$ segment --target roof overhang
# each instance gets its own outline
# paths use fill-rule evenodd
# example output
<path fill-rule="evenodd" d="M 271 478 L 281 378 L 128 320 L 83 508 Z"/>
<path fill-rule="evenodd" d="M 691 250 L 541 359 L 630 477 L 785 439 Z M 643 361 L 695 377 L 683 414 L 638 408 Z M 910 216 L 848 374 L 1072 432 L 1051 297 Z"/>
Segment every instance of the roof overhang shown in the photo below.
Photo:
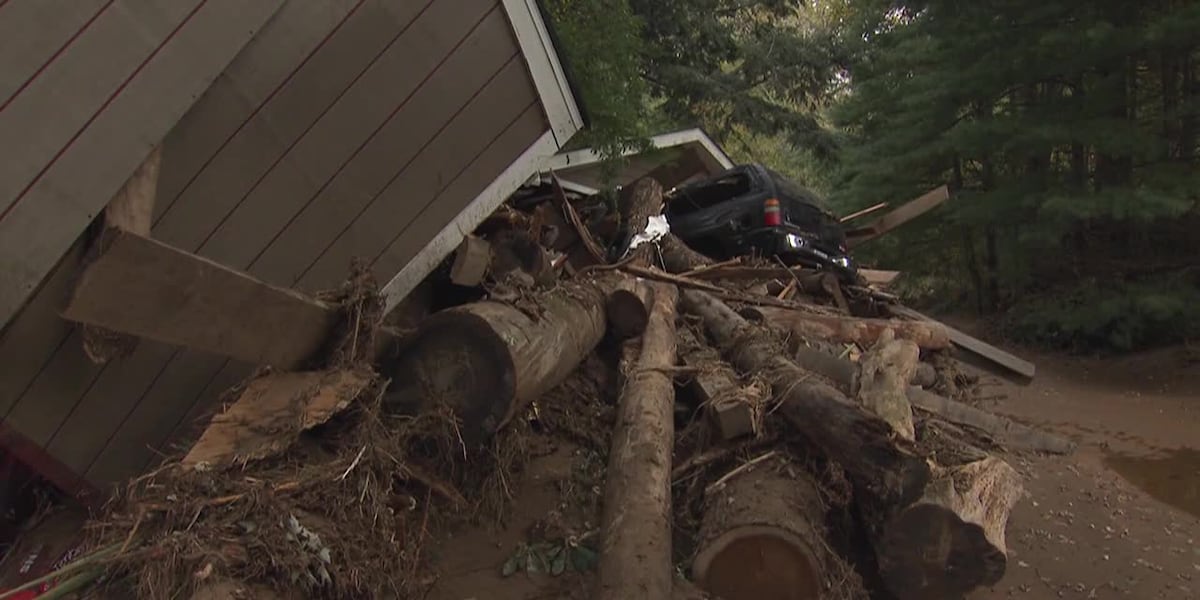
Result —
<path fill-rule="evenodd" d="M 557 154 L 547 162 L 544 173 L 554 172 L 566 188 L 582 193 L 593 193 L 606 187 L 626 185 L 642 177 L 653 176 L 668 189 L 692 180 L 711 176 L 734 166 L 733 162 L 719 145 L 701 129 L 693 128 L 650 137 L 651 149 L 647 151 L 626 151 L 615 170 L 605 168 L 603 157 L 595 150 L 588 148 Z"/>

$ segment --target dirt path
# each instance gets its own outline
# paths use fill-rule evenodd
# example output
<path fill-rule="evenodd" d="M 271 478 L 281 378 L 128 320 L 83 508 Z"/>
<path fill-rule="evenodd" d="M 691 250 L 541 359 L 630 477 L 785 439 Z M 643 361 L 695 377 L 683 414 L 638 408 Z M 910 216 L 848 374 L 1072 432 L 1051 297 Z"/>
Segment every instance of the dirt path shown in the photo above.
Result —
<path fill-rule="evenodd" d="M 1080 442 L 1080 450 L 1071 457 L 1017 457 L 1014 461 L 1026 476 L 1026 496 L 1012 514 L 1008 535 L 1011 558 L 1009 574 L 994 589 L 975 592 L 971 600 L 1007 598 L 1142 598 L 1183 599 L 1200 597 L 1200 442 L 1200 365 L 1192 354 L 1180 348 L 1120 359 L 1073 359 L 1024 352 L 1040 369 L 1033 385 L 1020 387 L 994 382 L 987 393 L 1007 396 L 992 403 L 992 410 L 1069 435 Z"/>

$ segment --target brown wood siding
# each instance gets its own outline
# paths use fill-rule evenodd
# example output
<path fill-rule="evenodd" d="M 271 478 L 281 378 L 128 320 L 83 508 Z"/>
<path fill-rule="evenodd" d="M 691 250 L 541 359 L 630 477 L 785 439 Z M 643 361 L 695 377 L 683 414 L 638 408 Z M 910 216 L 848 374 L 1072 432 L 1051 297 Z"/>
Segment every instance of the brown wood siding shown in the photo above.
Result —
<path fill-rule="evenodd" d="M 142 1 L 119 0 L 102 6 L 65 39 L 41 44 L 42 57 L 47 48 L 54 49 L 30 74 L 30 64 L 15 64 L 3 79 L 19 82 L 0 110 L 0 281 L 0 320 L 8 323 L 70 246 L 131 173 L 256 32 L 282 4 L 283 0 L 246 3 L 235 0 Z M 28 17 L 32 29 L 58 7 L 67 21 L 78 21 L 78 5 L 49 2 L 38 11 L 21 13 L 24 3 L 0 7 L 0 19 Z"/>
<path fill-rule="evenodd" d="M 373 260 L 382 284 L 548 128 L 530 77 L 498 0 L 345 0 L 324 3 L 288 0 L 165 138 L 153 237 L 278 284 L 313 290 L 335 285 L 345 276 L 352 256 Z M 224 391 L 247 375 L 253 367 L 203 353 L 142 341 L 132 356 L 101 367 L 85 358 L 76 329 L 56 317 L 78 262 L 78 249 L 45 283 L 0 339 L 0 360 L 13 359 L 14 370 L 0 377 L 0 412 L 7 424 L 86 480 L 103 484 L 135 474 L 195 427 Z"/>
<path fill-rule="evenodd" d="M 466 178 L 473 183 L 459 186 L 468 202 L 547 128 L 511 30 L 498 2 L 485 0 L 442 0 L 428 4 L 378 1 L 364 3 L 263 106 L 256 107 L 228 140 L 206 146 L 207 158 L 186 161 L 199 167 L 193 175 L 163 174 L 173 200 L 161 213 L 153 234 L 167 242 L 187 248 L 271 282 L 311 290 L 335 285 L 345 276 L 352 255 L 372 259 L 384 251 L 399 231 L 443 190 Z M 82 469 L 88 480 L 103 483 L 129 475 L 156 458 L 148 448 L 167 448 L 178 436 L 194 431 L 196 419 L 210 410 L 221 393 L 248 373 L 251 367 L 190 351 L 152 348 L 153 355 L 134 377 L 121 376 L 122 390 L 136 392 L 126 416 L 99 448 L 83 451 L 81 439 L 90 447 L 100 436 L 86 434 L 84 422 L 99 419 L 99 409 L 87 408 L 113 399 L 109 392 L 86 396 L 75 413 L 92 415 L 65 425 L 49 448 L 77 469 L 78 458 L 93 457 Z M 472 166 L 500 138 L 511 142 L 490 152 L 497 166 L 477 174 Z M 176 131 L 189 127 L 193 113 L 219 114 L 202 100 Z M 191 152 L 191 147 L 172 148 L 169 142 L 164 151 L 164 172 L 172 156 Z M 376 270 L 384 282 L 395 268 Z"/>

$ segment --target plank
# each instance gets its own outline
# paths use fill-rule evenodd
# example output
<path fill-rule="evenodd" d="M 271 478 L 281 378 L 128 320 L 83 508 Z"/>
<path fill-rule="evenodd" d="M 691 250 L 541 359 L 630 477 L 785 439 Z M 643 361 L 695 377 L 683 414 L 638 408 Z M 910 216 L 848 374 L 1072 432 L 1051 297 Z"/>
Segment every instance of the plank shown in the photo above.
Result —
<path fill-rule="evenodd" d="M 881 287 L 885 288 L 893 283 L 902 273 L 897 271 L 866 269 L 859 269 L 858 272 L 866 281 L 868 285 Z"/>
<path fill-rule="evenodd" d="M 852 248 L 865 242 L 883 235 L 939 206 L 949 199 L 950 195 L 947 186 L 943 185 L 901 205 L 878 219 L 863 227 L 846 231 L 847 245 Z"/>
<path fill-rule="evenodd" d="M 7 322 L 26 301 L 43 278 L 139 164 L 256 31 L 279 6 L 282 0 L 246 3 L 227 0 L 206 2 L 139 70 L 136 76 L 122 83 L 118 94 L 65 146 L 60 146 L 57 160 L 47 166 L 0 223 L 0 279 L 7 283 L 0 290 L 0 321 Z M 183 3 L 139 3 L 139 6 L 167 7 Z M 3 115 L 7 120 L 23 113 L 10 107 Z M 70 87 L 65 85 L 54 93 L 67 97 Z M 0 128 L 0 140 L 7 140 L 8 129 Z M 33 115 L 24 117 L 39 123 L 46 120 Z M 24 102 L 25 93 L 16 100 Z"/>
<path fill-rule="evenodd" d="M 881 202 L 871 206 L 854 212 L 839 218 L 839 222 L 843 223 L 872 214 L 889 206 L 888 202 Z"/>
<path fill-rule="evenodd" d="M 235 270 L 152 239 L 126 232 L 114 231 L 107 236 L 107 248 L 81 275 L 73 296 L 63 313 L 64 318 L 171 344 L 181 345 L 253 362 L 289 369 L 298 367 L 318 351 L 336 322 L 336 314 L 325 304 L 292 291 L 267 284 Z"/>
<path fill-rule="evenodd" d="M 1022 384 L 1031 382 L 1036 372 L 1036 366 L 1032 363 L 947 325 L 942 323 L 949 335 L 952 343 L 961 353 L 967 362 Z M 940 323 L 936 320 L 907 307 L 892 304 L 888 309 L 894 313 L 912 319 Z"/>

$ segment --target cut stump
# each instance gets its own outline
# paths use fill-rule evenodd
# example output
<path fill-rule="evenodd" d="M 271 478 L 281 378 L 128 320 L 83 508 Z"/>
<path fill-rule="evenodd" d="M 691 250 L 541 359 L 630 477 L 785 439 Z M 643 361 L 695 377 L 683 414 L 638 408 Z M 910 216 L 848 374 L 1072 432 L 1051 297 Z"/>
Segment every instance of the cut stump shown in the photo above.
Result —
<path fill-rule="evenodd" d="M 804 469 L 792 466 L 784 459 L 775 459 L 738 474 L 710 491 L 706 496 L 697 553 L 692 563 L 693 578 L 704 590 L 725 600 L 805 600 L 823 597 L 825 581 L 821 550 L 824 546 L 824 508 L 816 485 Z"/>
<path fill-rule="evenodd" d="M 934 476 L 921 499 L 898 514 L 888 523 L 877 549 L 881 573 L 890 590 L 901 600 L 923 600 L 958 599 L 979 586 L 993 585 L 1003 577 L 1007 564 L 1005 531 L 1010 512 L 1022 493 L 1020 478 L 1014 469 L 998 457 L 988 458 L 949 468 L 935 468 Z"/>

